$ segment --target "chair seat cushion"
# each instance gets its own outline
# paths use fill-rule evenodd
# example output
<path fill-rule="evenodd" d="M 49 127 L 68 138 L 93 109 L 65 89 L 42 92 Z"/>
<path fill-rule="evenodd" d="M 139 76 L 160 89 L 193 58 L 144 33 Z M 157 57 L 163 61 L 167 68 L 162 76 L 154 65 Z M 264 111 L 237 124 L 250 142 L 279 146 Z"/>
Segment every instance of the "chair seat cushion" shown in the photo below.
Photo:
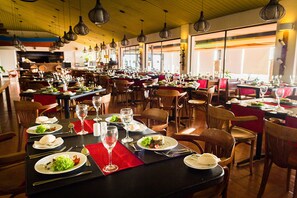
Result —
<path fill-rule="evenodd" d="M 231 131 L 232 136 L 234 137 L 237 142 L 245 141 L 248 140 L 252 139 L 256 139 L 256 137 L 257 135 L 253 132 L 247 129 L 239 127 L 233 127 Z"/>
<path fill-rule="evenodd" d="M 197 105 L 201 105 L 207 103 L 203 100 L 189 100 L 188 103 L 191 104 Z"/>

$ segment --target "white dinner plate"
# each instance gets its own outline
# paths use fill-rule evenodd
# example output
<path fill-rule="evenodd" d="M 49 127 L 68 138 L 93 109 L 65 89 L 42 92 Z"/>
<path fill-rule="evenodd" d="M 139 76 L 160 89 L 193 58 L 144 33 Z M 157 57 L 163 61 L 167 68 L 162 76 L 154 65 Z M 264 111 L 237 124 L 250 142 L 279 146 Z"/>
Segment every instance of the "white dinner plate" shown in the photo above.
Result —
<path fill-rule="evenodd" d="M 141 143 L 143 139 L 144 138 L 149 136 L 144 136 L 146 137 L 143 137 L 137 141 L 137 144 L 140 148 L 153 151 L 158 151 L 169 150 L 175 148 L 178 144 L 177 140 L 176 140 L 173 138 L 166 136 L 164 136 L 164 144 L 162 145 L 158 148 L 151 148 L 142 146 Z M 154 136 L 153 134 L 152 136 Z"/>
<path fill-rule="evenodd" d="M 55 127 L 56 129 L 52 131 L 41 133 L 36 133 L 36 129 L 39 125 L 34 126 L 27 129 L 26 132 L 30 134 L 48 134 L 56 132 L 62 129 L 62 125 L 58 124 L 47 124 L 45 125 L 49 125 L 50 128 Z"/>
<path fill-rule="evenodd" d="M 112 116 L 105 118 L 106 122 L 111 123 L 118 124 L 122 124 L 122 122 L 114 122 L 110 121 L 112 117 Z M 117 115 L 117 117 L 122 117 L 119 115 Z M 115 115 L 116 115 L 116 114 L 115 113 Z"/>
<path fill-rule="evenodd" d="M 47 144 L 42 144 L 38 141 L 35 141 L 33 145 L 31 146 L 35 149 L 41 150 L 52 149 L 56 148 L 60 146 L 64 143 L 64 140 L 60 137 L 58 138 L 56 138 L 54 142 Z"/>
<path fill-rule="evenodd" d="M 129 126 L 128 129 L 129 132 L 142 132 L 146 130 L 147 128 L 147 126 L 134 120 Z"/>
<path fill-rule="evenodd" d="M 79 168 L 84 165 L 87 159 L 87 158 L 84 154 L 77 152 L 60 152 L 62 153 L 58 153 L 47 156 L 43 158 L 36 162 L 35 166 L 34 164 L 34 168 L 38 173 L 45 174 L 60 174 L 70 172 L 75 170 Z M 45 166 L 47 163 L 52 162 L 53 159 L 62 155 L 66 155 L 70 157 L 71 159 L 76 155 L 80 160 L 78 164 L 71 168 L 63 171 L 54 171 L 46 169 Z"/>
<path fill-rule="evenodd" d="M 205 165 L 203 164 L 198 163 L 198 158 L 202 155 L 198 154 L 193 154 L 186 156 L 184 159 L 184 161 L 185 165 L 189 167 L 194 169 L 203 170 L 215 168 L 218 164 L 218 163 L 220 160 L 221 159 L 217 158 L 217 162 L 214 164 Z"/>

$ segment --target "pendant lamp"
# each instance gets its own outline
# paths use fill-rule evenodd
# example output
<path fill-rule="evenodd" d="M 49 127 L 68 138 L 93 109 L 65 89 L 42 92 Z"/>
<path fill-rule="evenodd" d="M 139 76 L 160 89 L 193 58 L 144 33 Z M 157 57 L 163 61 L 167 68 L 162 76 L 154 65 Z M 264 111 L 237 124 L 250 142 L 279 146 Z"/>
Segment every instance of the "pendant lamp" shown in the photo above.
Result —
<path fill-rule="evenodd" d="M 100 48 L 99 47 L 96 43 L 96 46 L 94 47 L 94 51 L 98 52 Z"/>
<path fill-rule="evenodd" d="M 160 38 L 165 39 L 170 37 L 171 35 L 171 33 L 167 27 L 166 18 L 166 14 L 169 12 L 166 10 L 164 10 L 165 16 L 165 21 L 163 29 L 159 32 L 159 34 Z"/>
<path fill-rule="evenodd" d="M 104 40 L 103 42 L 100 47 L 101 47 L 101 50 L 105 50 L 107 47 L 105 43 L 104 44 Z"/>
<path fill-rule="evenodd" d="M 108 45 L 112 48 L 116 48 L 117 46 L 117 45 L 114 40 L 114 38 L 112 38 L 112 42 Z"/>
<path fill-rule="evenodd" d="M 83 53 L 87 53 L 87 50 L 84 46 Z"/>
<path fill-rule="evenodd" d="M 278 0 L 270 0 L 268 4 L 261 9 L 259 14 L 260 18 L 261 18 L 266 21 L 270 22 L 271 21 L 276 21 L 280 19 L 284 16 L 286 12 L 284 7 L 280 4 L 279 4 Z"/>
<path fill-rule="evenodd" d="M 81 36 L 86 35 L 89 33 L 89 29 L 84 23 L 82 19 L 82 16 L 79 16 L 79 21 L 77 25 L 75 25 L 74 30 L 74 32 L 78 35 L 83 35 Z"/>
<path fill-rule="evenodd" d="M 74 41 L 77 40 L 77 35 L 75 33 L 74 31 L 73 33 L 72 26 L 69 26 L 69 33 L 68 31 L 66 39 L 70 41 Z"/>
<path fill-rule="evenodd" d="M 141 32 L 139 36 L 137 37 L 137 41 L 141 43 L 142 43 L 146 42 L 147 38 L 144 34 L 143 29 L 143 24 L 144 20 L 143 19 L 139 20 L 141 21 Z"/>
<path fill-rule="evenodd" d="M 60 36 L 56 42 L 57 46 L 59 47 L 63 47 L 64 46 L 64 42 L 63 44 L 62 40 Z"/>
<path fill-rule="evenodd" d="M 94 50 L 92 48 L 90 44 L 88 51 L 91 52 Z"/>
<path fill-rule="evenodd" d="M 129 41 L 126 36 L 126 34 L 124 34 L 124 36 L 122 40 L 121 39 L 121 44 L 122 46 L 126 46 L 129 45 Z M 126 27 L 127 26 L 123 26 L 124 30 L 125 33 Z"/>
<path fill-rule="evenodd" d="M 95 23 L 97 25 L 101 25 L 107 23 L 109 21 L 110 17 L 108 13 L 102 6 L 100 2 L 100 0 L 97 0 L 96 3 L 95 8 L 93 8 L 93 9 L 89 11 L 88 16 L 91 22 Z"/>
<path fill-rule="evenodd" d="M 202 1 L 202 11 L 200 13 L 200 17 L 197 22 L 194 23 L 194 28 L 197 32 L 201 33 L 206 32 L 210 29 L 210 25 L 208 21 L 206 21 L 204 17 L 203 6 L 203 0 Z"/>
<path fill-rule="evenodd" d="M 66 44 L 70 43 L 70 41 L 65 38 L 67 38 L 67 34 L 65 30 L 64 33 L 64 34 L 62 38 L 61 37 L 62 42 Z"/>
<path fill-rule="evenodd" d="M 17 38 L 15 34 L 14 33 L 12 41 L 12 45 L 16 47 L 19 46 L 20 42 L 18 38 Z"/>

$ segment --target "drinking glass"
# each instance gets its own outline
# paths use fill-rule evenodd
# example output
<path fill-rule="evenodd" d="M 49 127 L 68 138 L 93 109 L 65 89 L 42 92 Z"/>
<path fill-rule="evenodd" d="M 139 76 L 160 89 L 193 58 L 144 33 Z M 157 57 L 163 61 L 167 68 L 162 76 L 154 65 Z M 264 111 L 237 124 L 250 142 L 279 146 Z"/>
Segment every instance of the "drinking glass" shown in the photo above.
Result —
<path fill-rule="evenodd" d="M 98 96 L 93 96 L 92 98 L 92 102 L 94 107 L 96 111 L 96 118 L 94 118 L 94 121 L 99 122 L 97 121 L 103 120 L 99 117 L 98 113 L 101 106 L 102 97 Z"/>
<path fill-rule="evenodd" d="M 133 120 L 133 110 L 130 108 L 122 108 L 120 111 L 121 118 L 123 123 L 125 127 L 124 127 L 126 131 L 126 137 L 121 140 L 123 144 L 124 143 L 128 143 L 133 141 L 133 138 L 129 137 L 129 125 Z"/>
<path fill-rule="evenodd" d="M 76 113 L 81 122 L 82 130 L 76 134 L 80 135 L 88 134 L 88 132 L 84 130 L 84 121 L 87 116 L 88 112 L 88 105 L 83 104 L 80 104 L 76 105 Z"/>
<path fill-rule="evenodd" d="M 54 82 L 53 78 L 48 78 L 46 79 L 50 87 L 54 86 L 53 85 L 53 80 Z"/>
<path fill-rule="evenodd" d="M 264 97 L 266 93 L 268 90 L 268 86 L 266 86 L 262 85 L 261 87 L 260 85 L 260 94 L 262 98 L 262 101 L 264 101 Z"/>
<path fill-rule="evenodd" d="M 283 97 L 284 93 L 284 89 L 283 88 L 279 88 L 275 90 L 275 97 L 276 95 L 277 103 L 278 103 L 277 108 L 280 108 L 280 99 Z"/>
<path fill-rule="evenodd" d="M 108 126 L 106 130 L 101 131 L 101 140 L 105 148 L 107 149 L 109 158 L 109 164 L 104 167 L 103 170 L 105 172 L 113 172 L 117 170 L 118 170 L 118 166 L 114 164 L 112 164 L 112 151 L 115 146 L 118 139 L 118 130 L 116 126 Z"/>

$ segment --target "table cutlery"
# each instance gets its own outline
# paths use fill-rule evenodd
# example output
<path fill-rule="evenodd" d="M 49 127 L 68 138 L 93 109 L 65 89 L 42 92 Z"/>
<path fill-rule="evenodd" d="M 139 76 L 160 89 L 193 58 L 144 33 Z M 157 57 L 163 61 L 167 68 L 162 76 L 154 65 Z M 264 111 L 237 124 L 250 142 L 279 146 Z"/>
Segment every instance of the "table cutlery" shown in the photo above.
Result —
<path fill-rule="evenodd" d="M 85 171 L 83 172 L 82 172 L 72 175 L 60 177 L 51 179 L 38 181 L 33 183 L 33 186 L 36 186 L 52 182 L 56 181 L 61 180 L 72 178 L 79 176 L 89 174 L 93 172 L 91 171 Z"/>
<path fill-rule="evenodd" d="M 139 149 L 137 149 L 133 142 L 129 144 L 134 150 L 136 152 L 142 151 Z"/>
<path fill-rule="evenodd" d="M 69 123 L 68 125 L 69 131 L 69 133 L 73 133 L 74 124 L 73 123 Z"/>
<path fill-rule="evenodd" d="M 34 159 L 45 156 L 52 154 L 57 153 L 63 152 L 66 148 L 66 146 L 61 149 L 59 150 L 45 152 L 31 155 L 29 155 L 29 159 Z M 71 147 L 64 152 L 68 152 L 71 151 L 73 147 Z"/>
<path fill-rule="evenodd" d="M 156 153 L 156 154 L 165 156 L 170 157 L 174 157 L 180 155 L 189 153 L 193 153 L 193 151 L 188 149 L 187 151 L 186 149 L 182 151 L 177 151 L 167 152 L 169 151 L 165 152 L 161 152 L 155 151 L 153 152 Z"/>
<path fill-rule="evenodd" d="M 30 139 L 42 137 L 47 134 L 41 134 L 43 135 L 39 134 L 41 135 L 33 135 L 29 137 Z M 59 132 L 57 133 L 52 133 L 52 135 L 56 135 L 67 134 L 71 132 Z"/>
<path fill-rule="evenodd" d="M 86 148 L 84 144 L 83 145 L 83 149 L 82 147 L 81 153 L 85 155 L 87 157 L 86 166 L 91 166 L 91 164 L 88 158 L 88 157 L 90 154 L 89 150 Z"/>

